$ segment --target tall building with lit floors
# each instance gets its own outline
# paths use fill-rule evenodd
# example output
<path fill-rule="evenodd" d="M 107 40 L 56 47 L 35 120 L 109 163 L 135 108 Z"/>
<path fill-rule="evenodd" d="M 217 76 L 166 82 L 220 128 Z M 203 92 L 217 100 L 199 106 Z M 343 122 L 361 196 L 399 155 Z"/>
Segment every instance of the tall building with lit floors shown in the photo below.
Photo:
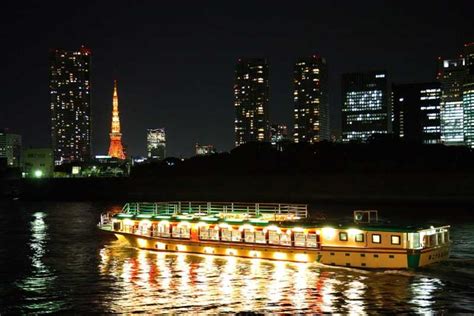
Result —
<path fill-rule="evenodd" d="M 303 142 L 314 143 L 323 140 L 329 140 L 330 136 L 329 121 L 328 94 L 328 78 L 326 60 L 316 55 L 310 57 L 298 59 L 294 67 L 294 129 L 293 138 L 296 143 Z"/>
<path fill-rule="evenodd" d="M 440 106 L 441 88 L 437 81 L 432 83 L 400 84 L 392 85 L 392 97 L 394 118 L 393 125 L 393 131 L 395 135 L 407 141 L 428 144 L 436 144 L 441 142 L 440 111 Z"/>
<path fill-rule="evenodd" d="M 147 129 L 147 154 L 149 159 L 153 159 L 162 160 L 166 158 L 166 136 L 164 128 L 159 128 L 155 129 Z"/>
<path fill-rule="evenodd" d="M 474 149 L 474 81 L 463 84 L 463 106 L 464 122 L 464 126 L 463 131 L 466 145 Z"/>
<path fill-rule="evenodd" d="M 268 112 L 269 94 L 268 71 L 268 65 L 265 59 L 255 58 L 242 58 L 237 61 L 235 71 L 234 94 L 235 122 L 235 147 L 253 141 L 269 141 L 269 127 Z"/>
<path fill-rule="evenodd" d="M 51 135 L 55 164 L 59 164 L 70 161 L 86 161 L 90 159 L 91 151 L 91 116 L 90 87 L 90 66 L 91 50 L 82 46 L 78 51 L 68 51 L 56 49 L 50 51 L 49 59 L 50 63 L 49 76 L 50 102 L 51 124 Z"/>
<path fill-rule="evenodd" d="M 114 158 L 121 159 L 125 159 L 126 157 L 124 153 L 124 149 L 121 140 L 122 135 L 121 131 L 119 114 L 118 101 L 117 82 L 115 79 L 114 83 L 113 98 L 113 105 L 112 118 L 110 138 L 110 144 L 109 148 L 108 155 Z"/>
<path fill-rule="evenodd" d="M 342 79 L 342 142 L 357 141 L 365 142 L 371 136 L 375 134 L 387 134 L 391 132 L 391 110 L 389 104 L 389 93 L 387 75 L 386 71 L 373 71 L 375 72 L 343 74 Z"/>
<path fill-rule="evenodd" d="M 438 63 L 439 64 L 437 78 L 441 85 L 442 94 L 441 95 L 441 139 L 444 144 L 449 145 L 464 145 L 464 127 L 463 92 L 463 84 L 467 74 L 466 61 L 463 56 L 453 59 L 443 59 L 439 58 Z"/>
<path fill-rule="evenodd" d="M 464 44 L 464 55 L 466 63 L 466 76 L 463 83 L 463 114 L 464 120 L 463 131 L 465 143 L 468 147 L 474 148 L 474 42 Z"/>

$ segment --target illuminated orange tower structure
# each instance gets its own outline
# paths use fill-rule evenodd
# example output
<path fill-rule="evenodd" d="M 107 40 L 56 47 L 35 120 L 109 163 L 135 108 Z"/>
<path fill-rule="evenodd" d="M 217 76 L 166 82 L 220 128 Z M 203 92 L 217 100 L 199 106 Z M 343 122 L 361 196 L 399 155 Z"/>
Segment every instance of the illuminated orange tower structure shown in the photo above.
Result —
<path fill-rule="evenodd" d="M 122 144 L 121 140 L 120 123 L 118 105 L 117 82 L 115 79 L 114 81 L 113 104 L 112 121 L 110 137 L 110 145 L 108 155 L 115 158 L 122 159 L 126 158 L 124 153 Z"/>

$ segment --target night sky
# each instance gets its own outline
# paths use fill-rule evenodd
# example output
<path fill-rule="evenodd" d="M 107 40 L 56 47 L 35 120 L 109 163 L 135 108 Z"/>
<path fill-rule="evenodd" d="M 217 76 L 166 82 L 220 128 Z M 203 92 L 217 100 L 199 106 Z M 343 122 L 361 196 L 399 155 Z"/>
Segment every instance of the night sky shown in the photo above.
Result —
<path fill-rule="evenodd" d="M 332 130 L 340 129 L 340 76 L 345 72 L 387 69 L 391 82 L 433 81 L 436 70 L 436 56 L 457 56 L 464 43 L 474 39 L 474 0 L 462 1 L 283 1 L 279 4 L 269 1 L 221 1 L 217 2 L 195 1 L 182 2 L 172 1 L 101 1 L 95 4 L 85 1 L 39 2 L 10 1 L 2 6 L 0 35 L 2 43 L 0 55 L 2 61 L 0 126 L 22 134 L 25 146 L 50 146 L 48 71 L 48 52 L 50 48 L 77 49 L 82 43 L 92 49 L 92 82 L 93 154 L 107 153 L 111 115 L 113 80 L 118 79 L 123 141 L 131 155 L 144 155 L 146 151 L 146 128 L 166 127 L 168 156 L 193 155 L 195 142 L 215 144 L 219 150 L 230 150 L 233 146 L 233 79 L 235 62 L 239 56 L 268 58 L 270 66 L 270 120 L 292 125 L 292 66 L 296 58 L 316 53 L 327 58 L 330 81 L 330 102 Z"/>

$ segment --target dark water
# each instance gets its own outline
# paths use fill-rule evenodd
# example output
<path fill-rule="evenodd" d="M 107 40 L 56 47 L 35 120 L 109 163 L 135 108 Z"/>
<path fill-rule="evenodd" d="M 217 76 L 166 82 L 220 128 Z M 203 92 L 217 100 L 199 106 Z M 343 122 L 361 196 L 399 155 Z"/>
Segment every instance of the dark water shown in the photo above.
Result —
<path fill-rule="evenodd" d="M 405 216 L 388 209 L 379 211 L 397 221 L 406 223 L 428 219 L 433 224 L 449 223 L 453 226 L 452 237 L 454 244 L 451 259 L 444 263 L 415 272 L 385 271 L 369 271 L 304 264 L 265 261 L 258 259 L 245 259 L 151 252 L 125 247 L 112 237 L 97 230 L 95 226 L 102 211 L 112 209 L 113 205 L 94 203 L 34 203 L 0 202 L 0 314 L 15 313 L 99 312 L 151 313 L 168 312 L 203 312 L 208 313 L 250 311 L 265 312 L 331 312 L 347 314 L 384 313 L 452 313 L 461 312 L 474 313 L 474 217 L 470 211 L 451 210 L 435 215 L 426 215 L 426 209 L 405 209 Z M 351 207 L 336 207 L 329 212 L 335 217 L 348 215 Z M 425 215 L 413 216 L 423 211 Z"/>

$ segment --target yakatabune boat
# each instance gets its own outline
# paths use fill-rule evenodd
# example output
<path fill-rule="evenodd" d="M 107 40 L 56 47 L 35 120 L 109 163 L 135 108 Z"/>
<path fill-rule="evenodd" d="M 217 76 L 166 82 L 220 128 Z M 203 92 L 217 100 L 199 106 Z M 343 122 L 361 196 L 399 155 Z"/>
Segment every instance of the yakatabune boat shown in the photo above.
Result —
<path fill-rule="evenodd" d="M 354 223 L 347 225 L 332 225 L 319 221 L 312 221 L 308 216 L 307 205 L 300 204 L 251 203 L 181 202 L 158 202 L 156 203 L 126 203 L 121 213 L 101 215 L 99 226 L 104 231 L 115 234 L 119 239 L 128 241 L 131 245 L 139 248 L 153 250 L 269 259 L 302 262 L 317 262 L 329 265 L 369 268 L 403 269 L 420 267 L 445 260 L 449 257 L 450 245 L 449 226 L 435 227 L 406 227 L 383 225 L 378 222 L 377 211 L 354 211 Z"/>

